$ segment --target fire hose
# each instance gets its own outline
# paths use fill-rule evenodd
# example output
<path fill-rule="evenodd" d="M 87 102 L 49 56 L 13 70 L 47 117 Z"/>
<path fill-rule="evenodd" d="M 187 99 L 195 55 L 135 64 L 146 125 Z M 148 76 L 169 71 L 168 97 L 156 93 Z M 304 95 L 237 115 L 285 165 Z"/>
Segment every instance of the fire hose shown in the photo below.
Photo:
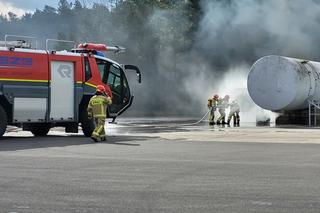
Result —
<path fill-rule="evenodd" d="M 202 122 L 207 116 L 210 111 L 210 108 L 203 116 L 201 119 L 196 122 L 192 123 L 176 124 L 171 126 L 191 126 L 196 125 Z M 20 130 L 16 127 L 8 127 L 6 131 L 6 133 L 13 132 L 17 132 Z"/>
<path fill-rule="evenodd" d="M 196 125 L 202 122 L 207 116 L 210 111 L 210 108 L 204 115 L 201 119 L 196 122 L 192 123 L 178 124 L 173 126 L 189 126 Z"/>

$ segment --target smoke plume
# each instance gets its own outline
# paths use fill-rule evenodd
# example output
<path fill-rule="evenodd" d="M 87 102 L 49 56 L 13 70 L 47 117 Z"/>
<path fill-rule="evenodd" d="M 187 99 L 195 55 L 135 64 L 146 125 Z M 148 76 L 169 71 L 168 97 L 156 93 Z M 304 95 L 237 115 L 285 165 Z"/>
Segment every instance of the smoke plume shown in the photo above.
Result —
<path fill-rule="evenodd" d="M 320 61 L 320 56 L 319 45 L 320 39 L 319 35 L 320 31 L 320 2 L 316 1 L 286 0 L 282 1 L 274 0 L 267 1 L 255 0 L 240 0 L 221 1 L 202 0 L 203 15 L 196 36 L 196 40 L 193 50 L 185 55 L 186 60 L 183 66 L 191 68 L 187 71 L 186 83 L 185 87 L 193 99 L 195 103 L 205 102 L 206 98 L 215 93 L 222 95 L 229 94 L 232 99 L 239 99 L 242 110 L 242 114 L 244 119 L 250 121 L 255 120 L 256 111 L 260 111 L 254 104 L 248 95 L 246 87 L 246 80 L 251 65 L 258 59 L 266 55 L 282 55 L 290 57 L 310 59 Z M 242 90 L 242 94 L 238 93 Z"/>

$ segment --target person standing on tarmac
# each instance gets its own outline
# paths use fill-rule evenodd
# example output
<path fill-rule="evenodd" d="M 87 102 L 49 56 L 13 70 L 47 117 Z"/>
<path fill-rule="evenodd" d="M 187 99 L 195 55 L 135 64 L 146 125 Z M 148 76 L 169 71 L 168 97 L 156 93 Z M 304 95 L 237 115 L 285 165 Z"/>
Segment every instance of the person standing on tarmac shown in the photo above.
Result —
<path fill-rule="evenodd" d="M 226 124 L 225 120 L 226 114 L 226 110 L 229 106 L 229 101 L 230 97 L 229 95 L 225 95 L 225 97 L 218 100 L 218 110 L 220 114 L 220 116 L 217 121 L 218 126 L 220 124 L 226 125 L 224 124 Z"/>
<path fill-rule="evenodd" d="M 230 125 L 230 122 L 233 117 L 233 119 L 234 126 L 239 126 L 240 124 L 240 117 L 239 113 L 240 111 L 240 107 L 236 100 L 233 100 L 230 105 L 230 114 L 229 112 L 227 124 Z"/>
<path fill-rule="evenodd" d="M 215 124 L 214 120 L 215 116 L 214 114 L 217 108 L 218 101 L 219 97 L 219 95 L 215 94 L 213 97 L 208 99 L 208 103 L 207 105 L 210 111 L 209 118 L 209 125 L 211 126 Z"/>
<path fill-rule="evenodd" d="M 95 127 L 95 128 L 91 136 L 92 139 L 96 142 L 100 141 L 104 141 L 106 140 L 104 127 L 106 118 L 106 111 L 108 106 L 112 104 L 112 100 L 110 96 L 106 91 L 106 90 L 105 86 L 101 85 L 97 85 L 95 95 L 90 99 L 87 110 L 89 119 L 94 119 Z"/>

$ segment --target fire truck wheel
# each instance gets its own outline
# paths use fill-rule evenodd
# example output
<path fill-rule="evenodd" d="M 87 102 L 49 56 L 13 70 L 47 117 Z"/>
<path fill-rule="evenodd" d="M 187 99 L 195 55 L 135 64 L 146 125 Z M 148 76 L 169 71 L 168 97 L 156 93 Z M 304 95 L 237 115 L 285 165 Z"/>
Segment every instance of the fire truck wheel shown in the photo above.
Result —
<path fill-rule="evenodd" d="M 7 116 L 5 111 L 1 105 L 0 106 L 0 137 L 5 133 L 7 125 Z"/>
<path fill-rule="evenodd" d="M 35 136 L 46 136 L 50 129 L 51 128 L 50 125 L 46 124 L 33 124 L 30 128 L 31 133 Z"/>
<path fill-rule="evenodd" d="M 91 135 L 94 130 L 94 126 L 93 119 L 88 119 L 87 111 L 86 110 L 82 110 L 80 114 L 80 120 L 82 128 L 82 130 L 85 136 L 87 137 L 91 137 Z"/>

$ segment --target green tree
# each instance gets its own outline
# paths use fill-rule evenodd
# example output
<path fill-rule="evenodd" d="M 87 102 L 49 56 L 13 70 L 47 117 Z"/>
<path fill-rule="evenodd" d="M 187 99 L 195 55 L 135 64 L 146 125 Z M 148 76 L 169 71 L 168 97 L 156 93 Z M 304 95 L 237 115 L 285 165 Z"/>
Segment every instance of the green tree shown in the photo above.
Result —
<path fill-rule="evenodd" d="M 80 1 L 78 0 L 76 0 L 74 4 L 73 10 L 77 12 L 81 11 L 83 8 L 83 7 Z"/>
<path fill-rule="evenodd" d="M 8 15 L 9 19 L 11 22 L 18 21 L 18 17 L 15 13 L 11 12 L 8 12 Z"/>
<path fill-rule="evenodd" d="M 45 6 L 42 12 L 46 14 L 56 14 L 57 13 L 57 9 L 53 7 L 46 5 Z"/>
<path fill-rule="evenodd" d="M 69 16 L 71 12 L 71 10 L 72 4 L 68 3 L 68 1 L 66 0 L 59 0 L 58 7 L 58 13 L 62 16 Z"/>

